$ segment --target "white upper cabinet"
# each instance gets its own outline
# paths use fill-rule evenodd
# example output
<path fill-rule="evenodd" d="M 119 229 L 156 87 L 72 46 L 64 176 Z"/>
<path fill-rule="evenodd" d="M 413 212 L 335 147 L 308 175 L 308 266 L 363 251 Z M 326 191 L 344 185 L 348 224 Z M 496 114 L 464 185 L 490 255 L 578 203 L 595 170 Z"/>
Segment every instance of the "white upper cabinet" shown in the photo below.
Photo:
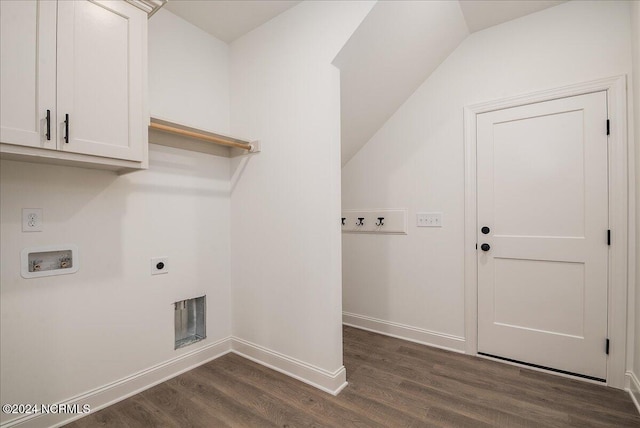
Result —
<path fill-rule="evenodd" d="M 26 146 L 50 149 L 56 149 L 57 136 L 55 123 L 56 93 L 56 2 L 44 1 L 0 1 L 0 141 Z M 47 110 L 49 114 L 49 125 L 47 128 Z"/>
<path fill-rule="evenodd" d="M 2 18 L 1 36 L 2 90 L 1 142 L 3 157 L 16 158 L 34 157 L 107 166 L 137 168 L 146 166 L 148 114 L 146 100 L 146 59 L 147 13 L 121 0 L 111 1 L 84 0 L 68 1 L 31 0 L 21 1 L 1 1 L 0 5 Z M 55 150 L 54 155 L 41 149 Z"/>
<path fill-rule="evenodd" d="M 93 2 L 89 1 L 59 1 L 58 6 L 58 56 L 57 60 L 58 102 L 58 123 L 65 127 L 65 117 L 69 115 L 69 135 L 64 128 L 58 146 L 65 151 L 140 161 L 142 154 L 140 139 L 147 130 L 146 123 L 143 124 L 142 93 L 143 56 L 142 52 L 147 16 L 141 11 L 122 1 Z"/>

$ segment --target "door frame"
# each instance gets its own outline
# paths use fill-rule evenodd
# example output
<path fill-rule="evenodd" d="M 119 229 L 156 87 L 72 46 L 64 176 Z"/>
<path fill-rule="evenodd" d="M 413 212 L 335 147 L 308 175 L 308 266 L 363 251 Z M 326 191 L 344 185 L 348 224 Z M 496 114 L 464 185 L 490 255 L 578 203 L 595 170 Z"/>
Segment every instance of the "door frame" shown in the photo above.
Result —
<path fill-rule="evenodd" d="M 633 296 L 633 276 L 629 275 L 630 269 L 635 269 L 635 238 L 629 235 L 628 218 L 635 218 L 634 194 L 630 193 L 628 180 L 633 172 L 633 165 L 628 163 L 633 157 L 633 147 L 628 144 L 627 111 L 627 93 L 626 75 L 608 78 L 471 105 L 464 107 L 465 194 L 465 242 L 464 259 L 465 307 L 465 353 L 477 356 L 478 326 L 478 307 L 477 224 L 477 199 L 476 116 L 482 113 L 573 96 L 603 91 L 607 92 L 607 105 L 610 124 L 610 133 L 608 142 L 609 192 L 609 222 L 612 239 L 609 251 L 608 292 L 608 334 L 611 344 L 607 364 L 607 386 L 625 389 L 628 312 L 632 315 L 627 296 Z"/>

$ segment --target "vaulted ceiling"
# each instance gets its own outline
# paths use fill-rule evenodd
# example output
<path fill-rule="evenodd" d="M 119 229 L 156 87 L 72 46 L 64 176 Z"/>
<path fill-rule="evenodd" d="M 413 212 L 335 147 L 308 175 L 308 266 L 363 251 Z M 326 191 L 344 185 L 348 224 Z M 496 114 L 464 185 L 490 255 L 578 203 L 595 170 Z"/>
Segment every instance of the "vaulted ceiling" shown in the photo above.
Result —
<path fill-rule="evenodd" d="M 224 42 L 229 43 L 254 29 L 299 3 L 299 0 L 232 0 L 169 0 L 165 8 Z"/>
<path fill-rule="evenodd" d="M 512 0 L 508 1 L 502 0 L 460 0 L 459 3 L 469 30 L 471 33 L 511 20 L 560 4 L 566 1 L 536 0 Z"/>
<path fill-rule="evenodd" d="M 379 0 L 334 60 L 334 65 L 341 69 L 341 102 L 342 158 L 343 165 L 350 160 L 418 87 L 469 34 L 562 3 L 566 0 L 452 0 L 432 1 Z M 300 1 L 274 0 L 170 0 L 165 7 L 172 12 L 221 40 L 229 43 L 296 5 Z"/>
<path fill-rule="evenodd" d="M 376 4 L 334 60 L 334 64 L 341 70 L 341 106 L 342 160 L 345 164 L 374 134 L 398 108 L 459 44 L 469 34 L 459 4 L 454 1 L 426 1 L 422 2 L 384 1 Z"/>
<path fill-rule="evenodd" d="M 559 4 L 564 1 L 514 1 L 502 0 L 496 1 L 477 0 L 473 1 L 379 1 L 373 8 L 334 60 L 334 64 L 341 70 L 341 107 L 342 165 L 346 164 L 373 136 L 401 105 L 459 44 L 471 33 Z"/>

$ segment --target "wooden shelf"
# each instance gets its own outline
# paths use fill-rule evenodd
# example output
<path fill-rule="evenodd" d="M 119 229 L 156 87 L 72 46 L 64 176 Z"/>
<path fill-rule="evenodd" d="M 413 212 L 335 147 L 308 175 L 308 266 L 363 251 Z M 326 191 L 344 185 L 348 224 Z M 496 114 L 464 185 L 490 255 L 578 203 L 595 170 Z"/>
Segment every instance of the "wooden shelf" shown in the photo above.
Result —
<path fill-rule="evenodd" d="M 152 117 L 149 126 L 149 143 L 167 146 L 228 157 L 234 157 L 240 155 L 251 153 L 256 153 L 260 151 L 260 145 L 258 141 L 252 141 L 191 127 L 162 119 Z"/>

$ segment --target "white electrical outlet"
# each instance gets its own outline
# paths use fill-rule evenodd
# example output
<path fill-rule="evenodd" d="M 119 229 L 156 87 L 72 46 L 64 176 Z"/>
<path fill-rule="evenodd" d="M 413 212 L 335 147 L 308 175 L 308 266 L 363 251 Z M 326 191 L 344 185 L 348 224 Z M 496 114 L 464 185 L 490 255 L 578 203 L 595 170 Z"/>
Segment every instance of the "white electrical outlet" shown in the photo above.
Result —
<path fill-rule="evenodd" d="M 431 213 L 417 213 L 416 216 L 417 223 L 417 227 L 442 227 L 442 213 L 438 212 Z"/>
<path fill-rule="evenodd" d="M 151 258 L 151 275 L 166 274 L 169 270 L 168 261 L 168 257 L 160 257 L 156 258 Z"/>
<path fill-rule="evenodd" d="M 43 210 L 40 208 L 22 208 L 22 232 L 38 232 L 42 231 L 42 220 Z"/>

